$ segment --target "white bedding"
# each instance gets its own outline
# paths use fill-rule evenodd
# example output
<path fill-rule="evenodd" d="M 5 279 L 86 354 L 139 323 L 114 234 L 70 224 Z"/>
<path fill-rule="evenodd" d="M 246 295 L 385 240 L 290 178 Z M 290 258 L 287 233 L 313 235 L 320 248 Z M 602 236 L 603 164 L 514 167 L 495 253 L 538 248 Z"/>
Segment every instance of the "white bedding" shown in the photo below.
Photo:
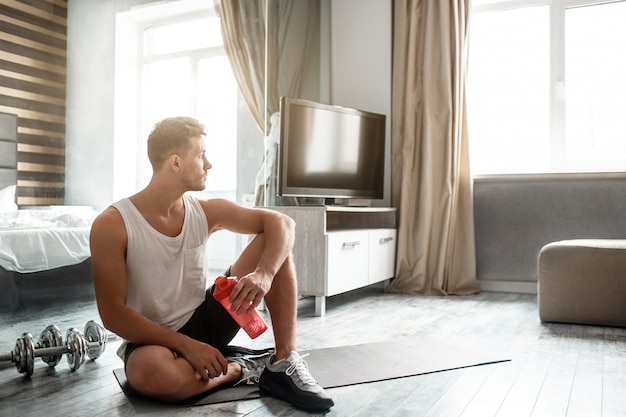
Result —
<path fill-rule="evenodd" d="M 90 256 L 89 243 L 89 234 L 91 225 L 98 213 L 90 209 L 79 207 L 59 206 L 44 210 L 25 210 L 0 212 L 0 266 L 6 270 L 22 273 L 37 272 L 79 263 L 85 260 Z"/>

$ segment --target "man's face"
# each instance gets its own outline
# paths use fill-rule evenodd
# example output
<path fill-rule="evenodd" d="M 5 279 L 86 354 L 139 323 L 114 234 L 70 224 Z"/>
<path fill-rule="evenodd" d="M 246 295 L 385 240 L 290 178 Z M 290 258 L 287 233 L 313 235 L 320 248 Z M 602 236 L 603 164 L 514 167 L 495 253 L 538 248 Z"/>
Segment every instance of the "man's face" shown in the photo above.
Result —
<path fill-rule="evenodd" d="M 190 191 L 199 191 L 204 190 L 208 171 L 212 166 L 206 157 L 206 150 L 203 138 L 199 136 L 194 138 L 189 139 L 190 147 L 182 159 L 181 157 L 181 179 Z"/>

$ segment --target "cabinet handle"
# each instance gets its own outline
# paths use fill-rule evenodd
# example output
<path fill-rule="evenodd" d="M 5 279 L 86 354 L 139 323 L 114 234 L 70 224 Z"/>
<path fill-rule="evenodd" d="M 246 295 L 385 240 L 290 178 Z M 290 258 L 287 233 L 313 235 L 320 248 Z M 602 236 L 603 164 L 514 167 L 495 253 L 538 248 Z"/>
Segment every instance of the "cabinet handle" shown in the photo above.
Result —
<path fill-rule="evenodd" d="M 360 241 L 354 241 L 350 242 L 343 242 L 342 247 L 343 248 L 352 248 L 357 246 L 360 245 Z"/>
<path fill-rule="evenodd" d="M 379 240 L 379 244 L 382 244 L 393 241 L 393 237 L 383 237 L 385 238 L 380 238 Z"/>

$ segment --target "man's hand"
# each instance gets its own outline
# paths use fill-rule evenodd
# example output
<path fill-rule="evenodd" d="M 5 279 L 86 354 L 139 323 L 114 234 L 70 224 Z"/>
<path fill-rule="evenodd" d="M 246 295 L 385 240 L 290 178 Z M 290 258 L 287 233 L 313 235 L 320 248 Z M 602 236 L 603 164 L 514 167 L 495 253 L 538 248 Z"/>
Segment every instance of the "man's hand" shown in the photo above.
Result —
<path fill-rule="evenodd" d="M 189 342 L 185 344 L 185 349 L 178 353 L 192 365 L 203 380 L 207 380 L 227 373 L 228 365 L 226 360 L 219 350 L 207 344 L 189 338 Z"/>
<path fill-rule="evenodd" d="M 229 299 L 232 305 L 231 310 L 239 314 L 256 308 L 270 289 L 272 280 L 271 277 L 257 272 L 251 272 L 253 273 L 241 277 L 233 288 Z"/>

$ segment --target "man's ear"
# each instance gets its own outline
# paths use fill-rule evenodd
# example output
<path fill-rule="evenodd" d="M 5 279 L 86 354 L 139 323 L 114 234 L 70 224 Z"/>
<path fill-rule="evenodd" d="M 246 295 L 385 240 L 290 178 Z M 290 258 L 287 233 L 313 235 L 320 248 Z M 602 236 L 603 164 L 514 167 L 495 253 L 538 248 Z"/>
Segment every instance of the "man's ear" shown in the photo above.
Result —
<path fill-rule="evenodd" d="M 176 154 L 172 154 L 168 159 L 169 168 L 175 171 L 178 171 L 180 167 L 180 157 Z"/>

